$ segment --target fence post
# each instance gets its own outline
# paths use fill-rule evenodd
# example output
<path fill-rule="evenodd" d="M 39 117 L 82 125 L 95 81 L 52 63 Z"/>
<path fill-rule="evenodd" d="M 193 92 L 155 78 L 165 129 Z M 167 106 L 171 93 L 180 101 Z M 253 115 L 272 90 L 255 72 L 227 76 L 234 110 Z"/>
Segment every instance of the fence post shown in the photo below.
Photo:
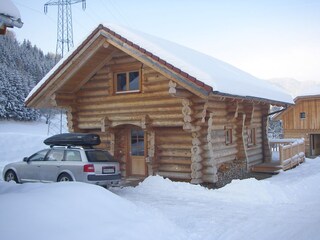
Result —
<path fill-rule="evenodd" d="M 281 144 L 279 144 L 279 156 L 280 164 L 283 168 L 283 145 Z"/>

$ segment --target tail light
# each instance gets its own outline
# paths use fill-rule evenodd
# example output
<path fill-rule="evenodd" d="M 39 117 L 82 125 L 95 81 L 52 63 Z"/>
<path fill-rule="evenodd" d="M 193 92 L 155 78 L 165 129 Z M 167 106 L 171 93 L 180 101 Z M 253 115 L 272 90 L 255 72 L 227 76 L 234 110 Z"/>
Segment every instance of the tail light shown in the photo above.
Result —
<path fill-rule="evenodd" d="M 92 164 L 87 164 L 83 166 L 83 172 L 95 172 L 94 165 Z"/>

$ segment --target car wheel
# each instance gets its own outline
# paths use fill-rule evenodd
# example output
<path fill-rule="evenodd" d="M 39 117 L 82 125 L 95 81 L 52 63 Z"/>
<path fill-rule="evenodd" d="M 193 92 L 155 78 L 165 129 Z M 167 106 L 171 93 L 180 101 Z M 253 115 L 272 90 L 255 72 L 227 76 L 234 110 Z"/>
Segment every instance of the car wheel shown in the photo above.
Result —
<path fill-rule="evenodd" d="M 57 181 L 60 182 L 62 182 L 67 181 L 65 182 L 73 181 L 72 177 L 68 174 L 66 173 L 64 173 L 59 176 Z"/>
<path fill-rule="evenodd" d="M 10 181 L 14 181 L 14 182 L 18 183 L 18 181 L 16 173 L 12 170 L 8 170 L 5 175 L 5 181 L 10 182 Z"/>

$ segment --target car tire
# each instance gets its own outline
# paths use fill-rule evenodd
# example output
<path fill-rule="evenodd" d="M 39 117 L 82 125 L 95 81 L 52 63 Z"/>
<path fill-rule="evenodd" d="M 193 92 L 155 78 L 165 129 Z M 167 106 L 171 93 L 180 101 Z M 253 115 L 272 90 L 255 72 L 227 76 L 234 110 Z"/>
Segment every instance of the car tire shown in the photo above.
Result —
<path fill-rule="evenodd" d="M 63 173 L 60 175 L 59 176 L 57 181 L 60 182 L 68 182 L 73 181 L 72 177 L 68 174 L 67 173 Z"/>
<path fill-rule="evenodd" d="M 17 183 L 18 183 L 18 179 L 16 173 L 12 170 L 8 170 L 5 174 L 5 178 L 4 180 L 8 182 L 13 181 Z"/>

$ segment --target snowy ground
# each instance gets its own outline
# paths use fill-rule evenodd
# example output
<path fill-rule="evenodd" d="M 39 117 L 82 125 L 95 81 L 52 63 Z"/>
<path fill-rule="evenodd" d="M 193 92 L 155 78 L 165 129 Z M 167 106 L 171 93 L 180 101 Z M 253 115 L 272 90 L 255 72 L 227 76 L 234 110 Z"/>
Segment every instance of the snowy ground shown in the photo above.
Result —
<path fill-rule="evenodd" d="M 293 240 L 308 239 L 320 239 L 320 172 L 320 156 L 316 159 L 309 159 L 304 163 L 293 170 L 282 172 L 278 175 L 266 180 L 258 181 L 254 179 L 236 180 L 223 188 L 216 190 L 209 190 L 202 187 L 185 183 L 173 182 L 158 176 L 148 178 L 137 187 L 114 188 L 109 191 L 101 187 L 81 183 L 27 184 L 17 184 L 0 181 L 0 239 L 31 240 L 72 239 L 79 240 L 92 238 L 96 240 L 113 239 L 150 239 L 154 240 L 173 239 L 181 240 L 232 239 L 288 239 Z M 6 162 L 17 161 L 39 149 L 46 147 L 41 143 L 47 136 L 47 130 L 44 124 L 21 124 L 0 121 L 0 174 Z"/>

